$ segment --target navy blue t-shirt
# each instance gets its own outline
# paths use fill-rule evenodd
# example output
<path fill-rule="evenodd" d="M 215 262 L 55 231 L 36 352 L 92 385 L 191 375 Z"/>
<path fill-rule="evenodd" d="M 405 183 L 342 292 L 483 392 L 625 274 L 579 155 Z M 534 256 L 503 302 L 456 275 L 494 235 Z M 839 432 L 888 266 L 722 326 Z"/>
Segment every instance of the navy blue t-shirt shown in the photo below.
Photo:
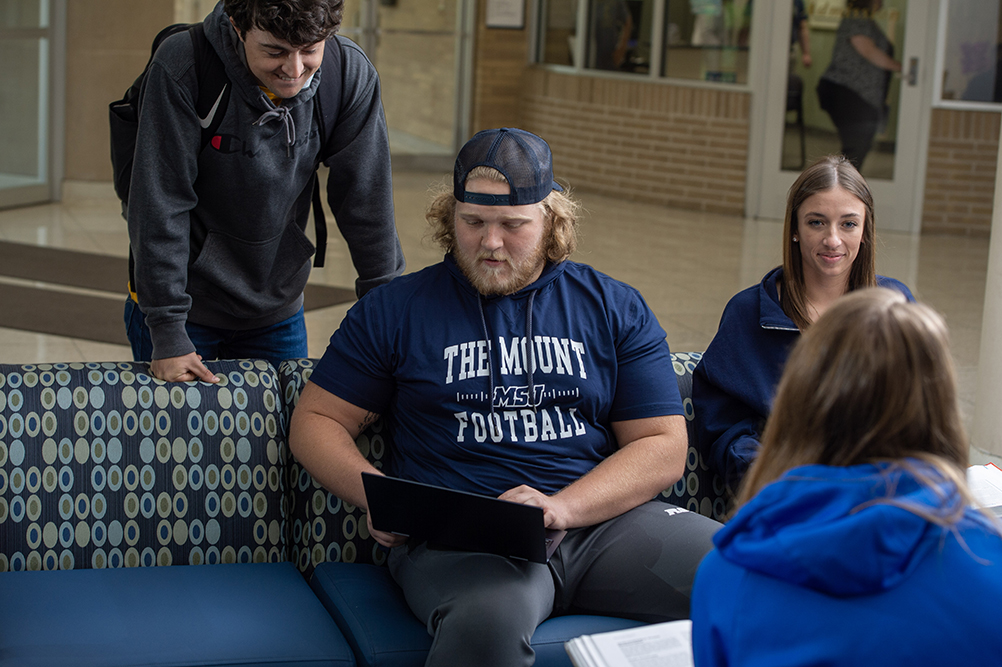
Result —
<path fill-rule="evenodd" d="M 373 290 L 351 308 L 309 380 L 348 402 L 386 417 L 393 444 L 385 471 L 404 478 L 495 496 L 523 483 L 550 495 L 589 471 L 617 448 L 610 422 L 684 413 L 664 331 L 637 290 L 584 265 L 570 262 L 548 265 L 538 281 L 511 296 L 481 298 L 448 255 L 445 261 Z M 528 369 L 530 356 L 536 360 L 530 379 Z"/>

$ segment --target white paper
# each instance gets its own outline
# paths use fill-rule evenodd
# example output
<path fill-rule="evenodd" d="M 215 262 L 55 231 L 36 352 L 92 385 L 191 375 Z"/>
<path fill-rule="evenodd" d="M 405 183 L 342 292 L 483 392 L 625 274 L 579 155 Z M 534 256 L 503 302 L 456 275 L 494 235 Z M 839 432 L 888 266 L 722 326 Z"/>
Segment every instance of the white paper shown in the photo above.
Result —
<path fill-rule="evenodd" d="M 583 636 L 567 642 L 566 649 L 576 667 L 693 667 L 691 636 L 691 620 L 681 620 L 618 631 Z"/>
<path fill-rule="evenodd" d="M 990 463 L 985 465 L 978 465 L 970 466 L 967 471 L 967 481 L 971 492 L 977 502 L 984 507 L 991 508 L 1002 506 L 1002 470 Z"/>
<path fill-rule="evenodd" d="M 524 0 L 486 0 L 486 14 L 485 23 L 488 28 L 509 28 L 520 29 L 524 28 Z"/>

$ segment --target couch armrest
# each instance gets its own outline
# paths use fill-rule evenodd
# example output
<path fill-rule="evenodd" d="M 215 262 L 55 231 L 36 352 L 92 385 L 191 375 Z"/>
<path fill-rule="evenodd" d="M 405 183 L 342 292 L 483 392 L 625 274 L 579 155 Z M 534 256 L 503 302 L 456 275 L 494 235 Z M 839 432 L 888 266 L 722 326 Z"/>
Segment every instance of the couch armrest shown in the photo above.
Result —
<path fill-rule="evenodd" d="M 364 511 L 356 506 L 346 503 L 322 487 L 287 450 L 287 475 L 289 531 L 289 558 L 309 581 L 317 564 L 325 562 L 355 562 L 381 565 L 385 562 L 386 551 L 369 535 Z M 289 421 L 300 394 L 318 360 L 310 359 L 285 360 L 280 364 L 278 375 L 285 408 L 283 430 L 287 432 Z M 381 420 L 366 428 L 355 441 L 359 449 L 375 467 L 381 468 L 389 445 L 386 430 Z"/>
<path fill-rule="evenodd" d="M 688 446 L 685 471 L 676 484 L 661 493 L 659 499 L 704 515 L 722 522 L 728 510 L 728 503 L 724 484 L 722 478 L 710 469 L 707 463 L 697 450 L 695 429 L 693 421 L 698 406 L 694 406 L 692 399 L 692 374 L 702 356 L 702 352 L 678 352 L 671 355 L 685 414 L 688 439 Z"/>

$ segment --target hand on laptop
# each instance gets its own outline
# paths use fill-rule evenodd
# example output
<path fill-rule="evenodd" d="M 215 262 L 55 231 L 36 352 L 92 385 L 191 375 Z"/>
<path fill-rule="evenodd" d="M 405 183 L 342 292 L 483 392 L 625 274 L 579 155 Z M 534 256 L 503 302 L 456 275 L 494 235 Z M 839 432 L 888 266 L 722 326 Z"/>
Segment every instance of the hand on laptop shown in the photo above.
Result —
<path fill-rule="evenodd" d="M 366 513 L 366 519 L 369 532 L 378 543 L 386 547 L 390 548 L 404 544 L 407 538 L 401 535 L 375 530 L 372 525 L 370 513 Z"/>
<path fill-rule="evenodd" d="M 544 526 L 549 529 L 564 530 L 570 527 L 571 520 L 569 510 L 557 496 L 548 496 L 533 488 L 526 485 L 521 485 L 503 493 L 499 498 L 504 500 L 542 508 L 544 512 Z"/>

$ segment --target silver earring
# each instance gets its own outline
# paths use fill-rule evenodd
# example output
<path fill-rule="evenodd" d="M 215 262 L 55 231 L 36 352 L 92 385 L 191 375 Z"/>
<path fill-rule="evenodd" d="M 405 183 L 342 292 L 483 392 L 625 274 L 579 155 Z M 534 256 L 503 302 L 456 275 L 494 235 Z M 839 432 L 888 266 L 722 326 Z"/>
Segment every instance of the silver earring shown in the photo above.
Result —
<path fill-rule="evenodd" d="M 792 239 L 794 243 L 799 242 L 799 241 L 798 237 L 795 234 Z"/>

